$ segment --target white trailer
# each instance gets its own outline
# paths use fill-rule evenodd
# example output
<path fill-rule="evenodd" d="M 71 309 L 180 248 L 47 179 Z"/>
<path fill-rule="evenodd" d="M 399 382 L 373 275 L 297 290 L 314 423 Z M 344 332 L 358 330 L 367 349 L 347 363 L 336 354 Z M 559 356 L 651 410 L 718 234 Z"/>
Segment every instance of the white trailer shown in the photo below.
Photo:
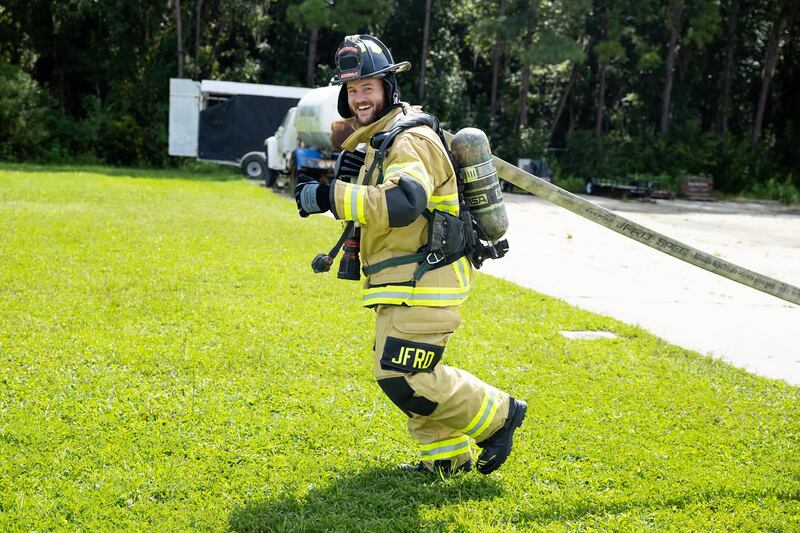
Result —
<path fill-rule="evenodd" d="M 306 88 L 231 82 L 211 80 L 170 79 L 169 140 L 169 154 L 174 156 L 193 157 L 201 160 L 239 166 L 245 175 L 252 178 L 262 178 L 267 176 L 266 156 L 263 150 L 264 140 L 275 132 L 289 109 L 293 108 L 310 89 Z"/>

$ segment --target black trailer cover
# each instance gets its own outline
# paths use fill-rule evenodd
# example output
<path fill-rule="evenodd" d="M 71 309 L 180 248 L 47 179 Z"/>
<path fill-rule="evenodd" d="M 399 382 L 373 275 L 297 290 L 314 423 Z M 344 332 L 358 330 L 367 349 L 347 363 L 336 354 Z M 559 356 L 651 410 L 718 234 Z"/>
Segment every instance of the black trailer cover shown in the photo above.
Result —
<path fill-rule="evenodd" d="M 237 161 L 247 153 L 253 151 L 263 151 L 264 140 L 275 133 L 289 109 L 297 104 L 299 99 L 249 95 L 235 95 L 226 100 L 205 109 L 200 114 L 198 140 L 198 157 L 201 159 L 223 161 Z"/>

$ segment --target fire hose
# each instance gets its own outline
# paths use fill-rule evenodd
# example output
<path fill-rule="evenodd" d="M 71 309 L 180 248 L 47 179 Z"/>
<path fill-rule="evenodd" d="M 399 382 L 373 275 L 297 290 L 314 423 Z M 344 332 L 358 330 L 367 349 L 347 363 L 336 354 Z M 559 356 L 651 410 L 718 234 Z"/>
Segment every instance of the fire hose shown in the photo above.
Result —
<path fill-rule="evenodd" d="M 494 163 L 499 177 L 514 185 L 565 209 L 616 232 L 624 236 L 710 272 L 792 303 L 800 306 L 800 288 L 753 271 L 712 255 L 632 221 L 620 215 L 571 193 L 533 175 L 493 155 Z M 447 133 L 448 141 L 453 136 Z"/>

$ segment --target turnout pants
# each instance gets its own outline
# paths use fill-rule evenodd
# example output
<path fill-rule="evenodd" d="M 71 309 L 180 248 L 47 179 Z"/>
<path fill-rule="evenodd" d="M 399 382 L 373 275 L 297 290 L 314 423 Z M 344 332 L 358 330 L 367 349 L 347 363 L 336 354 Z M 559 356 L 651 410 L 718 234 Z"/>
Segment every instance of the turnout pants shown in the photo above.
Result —
<path fill-rule="evenodd" d="M 502 427 L 509 411 L 509 395 L 483 382 L 468 372 L 442 364 L 439 360 L 450 336 L 461 323 L 457 307 L 433 307 L 381 305 L 377 307 L 374 375 L 379 385 L 395 405 L 408 415 L 408 429 L 420 444 L 421 459 L 430 469 L 436 461 L 449 460 L 453 469 L 471 459 L 470 437 L 480 443 Z"/>

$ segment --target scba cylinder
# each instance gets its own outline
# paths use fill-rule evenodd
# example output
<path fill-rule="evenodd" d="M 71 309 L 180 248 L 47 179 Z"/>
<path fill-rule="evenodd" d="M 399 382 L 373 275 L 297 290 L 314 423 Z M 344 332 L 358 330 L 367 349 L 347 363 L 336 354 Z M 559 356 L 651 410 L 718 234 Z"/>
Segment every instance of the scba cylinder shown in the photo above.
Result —
<path fill-rule="evenodd" d="M 486 235 L 482 237 L 496 243 L 506 232 L 508 227 L 508 219 L 496 170 L 493 160 L 488 139 L 484 132 L 476 128 L 464 128 L 456 133 L 449 145 L 459 167 L 458 171 L 464 186 L 464 199 L 470 211 Z"/>

